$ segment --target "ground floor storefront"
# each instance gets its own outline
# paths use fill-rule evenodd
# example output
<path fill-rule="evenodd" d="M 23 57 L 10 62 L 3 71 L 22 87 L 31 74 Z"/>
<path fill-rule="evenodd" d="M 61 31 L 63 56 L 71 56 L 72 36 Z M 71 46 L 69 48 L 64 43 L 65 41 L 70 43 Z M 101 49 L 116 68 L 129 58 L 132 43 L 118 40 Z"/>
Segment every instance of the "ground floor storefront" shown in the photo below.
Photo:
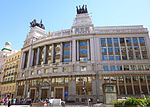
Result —
<path fill-rule="evenodd" d="M 105 74 L 98 77 L 95 75 L 70 76 L 58 77 L 47 77 L 22 80 L 17 81 L 17 89 L 16 96 L 19 98 L 31 98 L 34 102 L 37 98 L 42 100 L 49 98 L 58 98 L 66 101 L 83 103 L 88 101 L 89 98 L 91 102 L 106 102 L 106 98 L 108 94 L 112 95 L 111 93 L 115 93 L 113 95 L 117 96 L 113 98 L 129 97 L 133 96 L 137 97 L 141 97 L 142 94 L 145 94 L 145 96 L 149 96 L 150 92 L 150 76 L 148 75 L 128 75 L 130 74 L 122 75 L 115 75 Z"/>

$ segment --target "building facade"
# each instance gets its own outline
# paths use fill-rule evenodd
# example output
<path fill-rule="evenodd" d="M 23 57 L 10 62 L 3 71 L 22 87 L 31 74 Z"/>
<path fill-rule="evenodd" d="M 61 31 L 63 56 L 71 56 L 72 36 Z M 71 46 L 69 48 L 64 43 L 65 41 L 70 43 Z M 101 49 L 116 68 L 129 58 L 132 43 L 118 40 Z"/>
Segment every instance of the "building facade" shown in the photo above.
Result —
<path fill-rule="evenodd" d="M 3 48 L 1 49 L 0 54 L 0 99 L 1 97 L 1 84 L 3 80 L 3 72 L 5 60 L 8 56 L 16 52 L 14 51 L 13 51 L 11 47 L 11 43 L 9 42 L 5 42 L 5 44 Z"/>
<path fill-rule="evenodd" d="M 111 90 L 111 86 L 115 86 L 116 92 L 117 97 L 130 96 L 140 96 L 140 94 L 144 92 L 146 95 L 150 95 L 150 48 L 148 30 L 141 25 L 129 26 L 117 26 L 95 27 L 92 22 L 87 10 L 87 6 L 77 9 L 77 14 L 71 28 L 55 32 L 51 32 L 47 33 L 44 28 L 40 26 L 43 23 L 36 23 L 36 19 L 31 24 L 31 29 L 27 36 L 22 49 L 21 58 L 21 63 L 19 76 L 17 82 L 17 96 L 26 98 L 29 97 L 33 99 L 58 98 L 68 101 L 85 102 L 90 98 L 94 102 L 99 101 L 104 102 L 106 98 L 105 90 L 107 85 L 109 90 Z"/>
<path fill-rule="evenodd" d="M 6 97 L 8 95 L 11 97 L 9 98 L 14 98 L 16 93 L 16 80 L 18 72 L 18 70 L 20 63 L 20 59 L 21 51 L 19 51 L 9 56 L 5 59 L 3 70 L 3 73 L 1 85 L 1 94 L 2 98 Z"/>

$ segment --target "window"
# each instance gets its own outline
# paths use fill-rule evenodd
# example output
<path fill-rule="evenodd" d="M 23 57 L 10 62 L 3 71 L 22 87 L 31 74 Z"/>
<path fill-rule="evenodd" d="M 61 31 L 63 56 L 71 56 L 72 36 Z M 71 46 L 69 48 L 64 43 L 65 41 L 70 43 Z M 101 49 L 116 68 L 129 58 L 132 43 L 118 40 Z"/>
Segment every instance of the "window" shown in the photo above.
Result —
<path fill-rule="evenodd" d="M 145 70 L 150 70 L 150 65 L 145 65 Z"/>
<path fill-rule="evenodd" d="M 145 46 L 145 42 L 144 37 L 139 37 L 139 42 L 141 46 Z"/>
<path fill-rule="evenodd" d="M 87 62 L 88 60 L 88 48 L 87 44 L 88 40 L 80 40 L 79 43 L 79 60 L 83 62 Z"/>
<path fill-rule="evenodd" d="M 56 83 L 58 83 L 63 84 L 64 82 L 64 78 L 56 78 Z"/>
<path fill-rule="evenodd" d="M 120 38 L 120 44 L 121 46 L 125 46 L 125 43 L 124 38 Z"/>
<path fill-rule="evenodd" d="M 70 56 L 71 52 L 71 49 L 70 42 L 64 42 L 63 45 L 63 62 L 70 62 L 71 60 L 71 54 Z"/>
<path fill-rule="evenodd" d="M 124 65 L 124 71 L 129 71 L 129 65 Z"/>
<path fill-rule="evenodd" d="M 37 70 L 37 74 L 41 74 L 42 73 L 41 70 Z"/>
<path fill-rule="evenodd" d="M 138 70 L 144 70 L 144 69 L 143 65 L 138 65 L 137 68 L 138 66 Z"/>
<path fill-rule="evenodd" d="M 34 71 L 31 71 L 31 75 L 34 75 Z"/>
<path fill-rule="evenodd" d="M 119 56 L 115 55 L 115 60 L 121 60 L 121 57 L 118 55 Z"/>
<path fill-rule="evenodd" d="M 111 65 L 110 67 L 110 71 L 115 71 L 116 69 L 115 65 Z"/>
<path fill-rule="evenodd" d="M 115 47 L 119 47 L 119 43 L 118 38 L 113 38 L 114 44 Z"/>
<path fill-rule="evenodd" d="M 87 54 L 87 49 L 80 49 L 80 54 Z"/>
<path fill-rule="evenodd" d="M 109 55 L 109 60 L 114 60 L 114 56 L 113 55 Z"/>
<path fill-rule="evenodd" d="M 133 38 L 133 42 L 134 46 L 138 46 L 138 41 L 137 37 L 133 37 L 132 40 Z"/>
<path fill-rule="evenodd" d="M 113 48 L 112 47 L 108 47 L 108 50 L 109 54 L 113 53 Z"/>
<path fill-rule="evenodd" d="M 112 46 L 112 39 L 111 38 L 107 38 L 107 41 L 108 47 L 111 46 Z"/>
<path fill-rule="evenodd" d="M 102 47 L 102 53 L 108 54 L 107 53 L 107 48 L 106 47 Z"/>
<path fill-rule="evenodd" d="M 102 55 L 102 59 L 103 61 L 108 60 L 107 55 Z"/>
<path fill-rule="evenodd" d="M 102 47 L 106 47 L 106 42 L 105 38 L 101 38 L 100 41 Z"/>
<path fill-rule="evenodd" d="M 23 78 L 25 76 L 23 72 L 22 75 Z"/>
<path fill-rule="evenodd" d="M 137 70 L 136 65 L 130 65 L 130 69 L 133 70 Z"/>
<path fill-rule="evenodd" d="M 122 65 L 117 65 L 116 68 L 117 71 L 121 71 L 122 69 Z"/>
<path fill-rule="evenodd" d="M 81 68 L 81 71 L 86 71 L 87 69 L 87 67 L 85 66 L 81 66 L 80 70 Z"/>
<path fill-rule="evenodd" d="M 63 70 L 63 72 L 69 72 L 69 67 L 64 67 Z"/>
<path fill-rule="evenodd" d="M 44 69 L 44 73 L 47 74 L 49 70 L 50 69 Z"/>
<path fill-rule="evenodd" d="M 120 49 L 117 47 L 115 47 L 115 54 L 119 55 L 120 53 Z"/>
<path fill-rule="evenodd" d="M 109 71 L 109 66 L 107 65 L 103 65 L 103 70 L 105 71 Z"/>
<path fill-rule="evenodd" d="M 58 72 L 58 68 L 53 68 L 53 72 Z"/>

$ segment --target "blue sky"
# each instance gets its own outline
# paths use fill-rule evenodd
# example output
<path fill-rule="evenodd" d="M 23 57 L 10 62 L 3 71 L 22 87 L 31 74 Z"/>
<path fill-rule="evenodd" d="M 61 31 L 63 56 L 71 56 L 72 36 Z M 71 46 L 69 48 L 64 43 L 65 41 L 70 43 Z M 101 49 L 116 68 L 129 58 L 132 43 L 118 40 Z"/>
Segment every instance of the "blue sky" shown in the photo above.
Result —
<path fill-rule="evenodd" d="M 14 50 L 18 50 L 22 48 L 24 40 L 25 40 L 26 36 L 30 29 L 30 24 L 29 24 L 33 19 L 37 19 L 38 22 L 42 19 L 47 31 L 58 31 L 58 30 L 71 28 L 74 19 L 76 14 L 76 6 L 85 4 L 88 5 L 88 10 L 91 17 L 92 17 L 93 23 L 96 26 L 107 26 L 128 25 L 144 25 L 144 27 L 147 27 L 150 31 L 150 0 L 0 0 L 0 48 L 1 50 L 4 45 L 6 41 L 8 41 L 12 43 L 12 47 Z"/>

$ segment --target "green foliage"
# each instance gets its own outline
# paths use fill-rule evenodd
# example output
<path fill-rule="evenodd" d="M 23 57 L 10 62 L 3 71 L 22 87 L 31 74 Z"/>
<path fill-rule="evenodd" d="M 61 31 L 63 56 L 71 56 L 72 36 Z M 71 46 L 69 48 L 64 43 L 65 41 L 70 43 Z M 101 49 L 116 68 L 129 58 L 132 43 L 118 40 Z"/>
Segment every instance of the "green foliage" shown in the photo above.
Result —
<path fill-rule="evenodd" d="M 150 97 L 144 100 L 146 100 L 146 105 L 149 106 L 150 106 Z"/>
<path fill-rule="evenodd" d="M 113 103 L 115 106 L 116 107 L 124 107 L 135 106 L 140 105 L 138 106 L 143 107 L 147 105 L 147 106 L 150 105 L 150 98 L 146 99 L 141 99 L 131 98 L 126 99 L 128 100 L 120 101 L 113 101 Z"/>
<path fill-rule="evenodd" d="M 116 105 L 123 105 L 125 103 L 122 101 L 113 101 L 113 104 Z"/>

